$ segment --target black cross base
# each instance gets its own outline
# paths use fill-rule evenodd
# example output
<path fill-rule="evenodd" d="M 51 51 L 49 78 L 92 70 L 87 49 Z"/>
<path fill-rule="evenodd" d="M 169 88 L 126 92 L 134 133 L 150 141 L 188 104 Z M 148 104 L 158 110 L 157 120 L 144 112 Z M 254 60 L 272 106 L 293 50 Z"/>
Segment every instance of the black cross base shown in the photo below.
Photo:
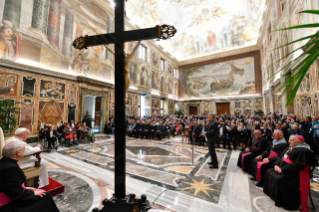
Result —
<path fill-rule="evenodd" d="M 115 188 L 114 198 L 113 196 L 110 200 L 104 200 L 103 203 L 104 207 L 101 211 L 105 212 L 106 211 L 110 212 L 115 211 L 125 212 L 126 211 L 143 212 L 148 210 L 149 204 L 144 195 L 140 200 L 135 199 L 135 195 L 126 196 L 126 171 L 125 173 L 126 165 L 126 140 L 125 133 L 126 131 L 125 120 L 125 60 L 124 43 L 128 42 L 155 39 L 167 39 L 173 37 L 177 30 L 172 26 L 165 25 L 152 28 L 129 31 L 125 31 L 125 0 L 113 0 L 116 4 L 115 9 L 115 32 L 107 34 L 92 36 L 78 37 L 73 43 L 74 48 L 79 49 L 87 48 L 93 46 L 97 46 L 111 44 L 115 44 L 115 127 Z M 141 208 L 141 210 L 131 210 L 132 205 L 134 205 L 135 209 Z M 96 212 L 99 210 L 93 209 Z"/>
<path fill-rule="evenodd" d="M 134 194 L 129 194 L 131 195 L 127 195 L 125 199 L 118 199 L 114 197 L 110 198 L 109 200 L 105 199 L 102 203 L 104 207 L 103 208 L 100 212 L 147 212 L 150 208 L 151 210 L 151 206 L 145 195 L 142 195 L 141 199 L 136 199 Z M 99 208 L 95 208 L 91 211 L 94 212 L 99 212 Z"/>

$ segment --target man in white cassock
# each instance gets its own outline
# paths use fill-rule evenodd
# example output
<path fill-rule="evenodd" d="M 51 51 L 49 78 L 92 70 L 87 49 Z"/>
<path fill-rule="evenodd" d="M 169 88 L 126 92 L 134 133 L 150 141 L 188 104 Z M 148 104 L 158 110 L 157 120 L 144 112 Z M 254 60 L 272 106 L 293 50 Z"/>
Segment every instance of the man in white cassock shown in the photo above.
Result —
<path fill-rule="evenodd" d="M 29 135 L 29 130 L 25 128 L 18 128 L 15 132 L 15 136 L 13 136 L 5 140 L 6 144 L 14 140 L 18 140 L 24 142 L 25 144 L 25 155 L 29 155 L 33 153 L 37 152 L 41 150 L 41 146 L 39 143 L 37 146 L 33 147 L 25 142 Z M 39 188 L 46 187 L 49 183 L 47 167 L 47 162 L 43 159 L 41 159 L 40 168 L 39 184 Z M 34 162 L 37 161 L 36 157 L 32 156 L 27 156 L 29 157 L 25 157 L 18 161 L 18 165 L 19 165 L 21 169 L 29 168 L 34 166 Z"/>

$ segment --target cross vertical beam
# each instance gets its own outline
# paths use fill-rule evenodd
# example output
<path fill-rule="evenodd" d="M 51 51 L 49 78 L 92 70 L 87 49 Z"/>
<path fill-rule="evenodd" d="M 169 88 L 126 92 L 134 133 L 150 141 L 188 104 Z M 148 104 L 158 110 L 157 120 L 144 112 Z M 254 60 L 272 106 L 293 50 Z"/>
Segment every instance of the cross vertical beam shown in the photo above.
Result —
<path fill-rule="evenodd" d="M 125 198 L 126 194 L 126 176 L 125 172 L 126 168 L 126 140 L 125 133 L 126 132 L 125 123 L 125 64 L 124 43 L 117 41 L 115 44 L 115 180 L 115 197 L 119 199 Z M 124 32 L 125 24 L 125 0 L 116 0 L 115 15 L 115 34 L 121 34 Z"/>

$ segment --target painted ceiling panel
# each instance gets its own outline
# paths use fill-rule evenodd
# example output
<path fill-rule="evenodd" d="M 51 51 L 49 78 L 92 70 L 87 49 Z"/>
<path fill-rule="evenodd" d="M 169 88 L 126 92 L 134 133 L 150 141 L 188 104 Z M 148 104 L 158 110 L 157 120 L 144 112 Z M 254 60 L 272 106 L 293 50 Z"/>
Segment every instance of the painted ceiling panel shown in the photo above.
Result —
<path fill-rule="evenodd" d="M 248 46 L 256 45 L 265 4 L 265 0 L 173 0 L 131 0 L 126 3 L 127 16 L 131 19 L 133 23 L 138 25 L 142 28 L 147 27 L 152 27 L 165 24 L 174 25 L 178 31 L 174 38 L 167 41 L 159 41 L 163 47 L 177 59 L 182 61 Z"/>

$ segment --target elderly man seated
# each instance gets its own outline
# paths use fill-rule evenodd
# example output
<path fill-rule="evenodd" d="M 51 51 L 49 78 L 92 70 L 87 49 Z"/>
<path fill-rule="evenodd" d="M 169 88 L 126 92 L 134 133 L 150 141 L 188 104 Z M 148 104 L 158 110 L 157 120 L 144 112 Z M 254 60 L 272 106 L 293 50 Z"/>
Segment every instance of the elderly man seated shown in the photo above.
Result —
<path fill-rule="evenodd" d="M 280 130 L 275 130 L 273 134 L 274 135 L 274 139 L 272 143 L 269 146 L 266 151 L 265 151 L 260 155 L 255 158 L 252 162 L 249 169 L 249 173 L 253 176 L 251 180 L 259 182 L 257 184 L 258 187 L 263 187 L 263 177 L 268 168 L 272 168 L 274 163 L 278 158 L 278 157 L 288 146 L 287 142 L 286 141 L 283 136 L 284 136 L 283 132 Z"/>
<path fill-rule="evenodd" d="M 18 161 L 23 158 L 26 151 L 25 144 L 17 139 L 11 139 L 11 141 L 4 146 L 2 151 L 3 157 L 0 161 L 0 211 L 31 212 L 54 212 L 59 211 L 51 195 L 47 192 L 33 188 L 24 186 L 26 178 L 23 172 L 19 166 Z"/>
<path fill-rule="evenodd" d="M 241 152 L 238 159 L 237 166 L 241 167 L 242 169 L 242 171 L 248 172 L 252 161 L 254 158 L 258 156 L 262 153 L 267 149 L 268 144 L 267 140 L 262 137 L 262 133 L 261 130 L 258 129 L 254 131 L 254 135 L 256 139 L 254 143 L 248 148 L 245 149 L 245 151 Z"/>
<path fill-rule="evenodd" d="M 36 152 L 41 151 L 41 145 L 39 144 L 35 147 L 33 147 L 25 142 L 29 135 L 29 130 L 25 128 L 18 128 L 15 132 L 15 136 L 8 138 L 5 142 L 6 144 L 12 141 L 17 140 L 23 142 L 25 145 L 25 155 L 30 155 Z M 47 186 L 49 183 L 47 167 L 47 162 L 43 159 L 42 158 L 40 165 L 39 187 L 40 188 Z M 29 168 L 34 166 L 37 159 L 33 156 L 29 156 L 23 158 L 18 162 L 19 166 L 23 169 Z M 28 185 L 29 183 L 29 179 L 27 183 Z"/>
<path fill-rule="evenodd" d="M 268 195 L 271 199 L 275 201 L 275 206 L 282 207 L 287 210 L 297 210 L 301 204 L 303 212 L 308 211 L 308 197 L 310 189 L 310 174 L 309 172 L 313 166 L 318 166 L 318 162 L 315 156 L 310 149 L 309 145 L 305 143 L 304 137 L 300 135 L 291 135 L 289 141 L 290 147 L 287 147 L 282 154 L 276 161 L 274 164 L 274 168 L 271 168 L 266 171 L 263 189 L 264 193 Z"/>

